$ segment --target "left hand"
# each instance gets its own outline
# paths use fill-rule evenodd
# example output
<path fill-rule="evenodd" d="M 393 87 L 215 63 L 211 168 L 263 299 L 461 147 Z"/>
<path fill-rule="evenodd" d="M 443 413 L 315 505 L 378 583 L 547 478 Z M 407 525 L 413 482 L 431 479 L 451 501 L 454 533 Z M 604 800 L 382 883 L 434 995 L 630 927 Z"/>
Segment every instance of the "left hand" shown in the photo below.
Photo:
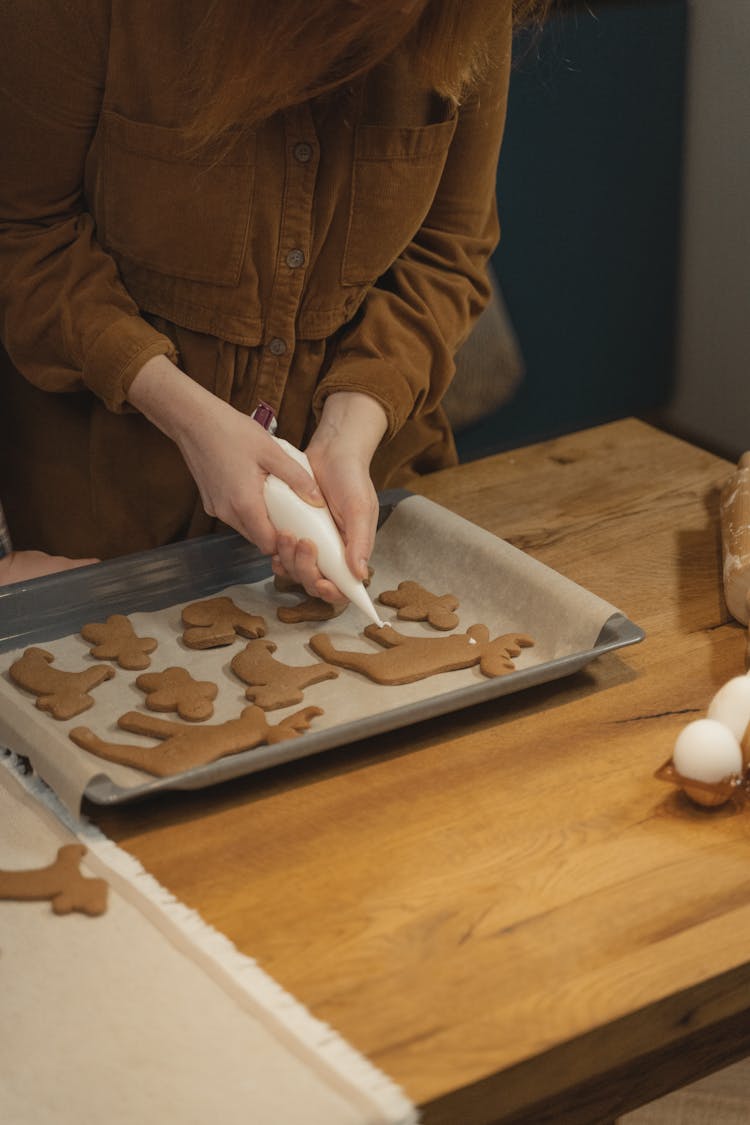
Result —
<path fill-rule="evenodd" d="M 387 418 L 381 405 L 368 395 L 356 392 L 336 392 L 326 399 L 319 424 L 306 450 L 319 487 L 343 538 L 348 566 L 356 578 L 365 579 L 368 574 L 367 565 L 374 544 L 379 508 L 377 496 L 369 471 L 372 457 L 387 427 Z M 337 587 L 319 573 L 315 545 L 310 540 L 298 540 L 290 533 L 279 534 L 273 565 L 275 573 L 287 574 L 302 585 L 310 595 L 333 603 L 347 600 Z"/>
<path fill-rule="evenodd" d="M 13 551 L 0 559 L 0 585 L 5 585 L 25 581 L 98 562 L 97 558 L 73 559 L 61 556 L 53 556 L 40 551 L 27 550 L 23 551 Z"/>

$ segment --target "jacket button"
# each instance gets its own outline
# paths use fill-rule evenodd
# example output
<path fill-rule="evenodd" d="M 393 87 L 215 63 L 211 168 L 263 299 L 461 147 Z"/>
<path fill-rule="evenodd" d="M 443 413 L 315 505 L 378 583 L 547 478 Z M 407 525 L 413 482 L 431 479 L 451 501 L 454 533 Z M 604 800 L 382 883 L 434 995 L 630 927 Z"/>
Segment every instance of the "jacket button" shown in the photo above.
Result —
<path fill-rule="evenodd" d="M 287 349 L 287 344 L 283 339 L 276 337 L 271 340 L 269 344 L 269 351 L 275 356 L 280 356 L 284 355 Z"/>
<path fill-rule="evenodd" d="M 286 264 L 293 269 L 297 269 L 303 266 L 305 261 L 305 256 L 302 250 L 298 249 L 292 249 L 286 256 Z"/>
<path fill-rule="evenodd" d="M 296 160 L 301 163 L 307 163 L 311 159 L 313 152 L 312 146 L 306 142 L 298 142 L 293 149 L 293 154 Z"/>

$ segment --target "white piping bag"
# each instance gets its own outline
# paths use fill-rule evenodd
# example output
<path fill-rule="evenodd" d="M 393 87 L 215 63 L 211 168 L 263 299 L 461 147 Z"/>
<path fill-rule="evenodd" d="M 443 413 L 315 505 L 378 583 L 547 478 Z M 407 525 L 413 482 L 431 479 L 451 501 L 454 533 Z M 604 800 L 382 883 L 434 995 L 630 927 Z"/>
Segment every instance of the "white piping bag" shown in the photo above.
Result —
<path fill-rule="evenodd" d="M 264 482 L 264 499 L 270 520 L 277 531 L 290 531 L 299 539 L 309 539 L 316 545 L 318 567 L 323 575 L 335 584 L 347 598 L 378 626 L 383 626 L 363 583 L 353 575 L 346 561 L 344 544 L 334 520 L 327 506 L 317 507 L 306 502 L 283 481 L 270 473 Z M 285 440 L 273 437 L 283 449 L 315 479 L 313 471 L 306 454 Z M 271 410 L 262 403 L 252 417 L 270 431 L 271 427 L 264 422 Z"/>

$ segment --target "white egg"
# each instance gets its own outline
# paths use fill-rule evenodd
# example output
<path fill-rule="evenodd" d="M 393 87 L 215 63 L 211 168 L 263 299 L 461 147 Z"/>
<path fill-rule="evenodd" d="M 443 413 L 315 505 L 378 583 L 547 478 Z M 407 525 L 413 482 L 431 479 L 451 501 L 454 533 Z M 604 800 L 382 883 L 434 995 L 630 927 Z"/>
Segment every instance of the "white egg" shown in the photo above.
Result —
<path fill-rule="evenodd" d="M 715 783 L 742 772 L 743 764 L 742 753 L 738 740 L 728 727 L 713 718 L 694 720 L 681 731 L 675 743 L 672 759 L 674 767 L 682 777 L 709 783 Z"/>
<path fill-rule="evenodd" d="M 740 743 L 750 722 L 750 676 L 744 675 L 732 679 L 722 686 L 712 699 L 707 711 L 708 718 L 716 720 L 722 723 L 732 731 Z"/>

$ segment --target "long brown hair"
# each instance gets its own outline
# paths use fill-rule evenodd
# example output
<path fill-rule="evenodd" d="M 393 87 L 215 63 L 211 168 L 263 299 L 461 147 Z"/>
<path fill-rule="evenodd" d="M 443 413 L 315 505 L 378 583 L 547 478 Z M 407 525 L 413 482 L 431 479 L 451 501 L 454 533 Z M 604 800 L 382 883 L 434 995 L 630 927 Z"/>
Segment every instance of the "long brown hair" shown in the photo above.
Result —
<path fill-rule="evenodd" d="M 187 79 L 189 103 L 198 106 L 188 131 L 197 144 L 222 136 L 232 126 L 257 124 L 277 111 L 326 93 L 366 72 L 403 43 L 410 53 L 415 74 L 425 87 L 458 104 L 490 62 L 488 46 L 496 40 L 496 31 L 512 16 L 519 23 L 541 18 L 550 0 L 269 0 L 210 0 L 192 37 L 187 52 Z"/>

